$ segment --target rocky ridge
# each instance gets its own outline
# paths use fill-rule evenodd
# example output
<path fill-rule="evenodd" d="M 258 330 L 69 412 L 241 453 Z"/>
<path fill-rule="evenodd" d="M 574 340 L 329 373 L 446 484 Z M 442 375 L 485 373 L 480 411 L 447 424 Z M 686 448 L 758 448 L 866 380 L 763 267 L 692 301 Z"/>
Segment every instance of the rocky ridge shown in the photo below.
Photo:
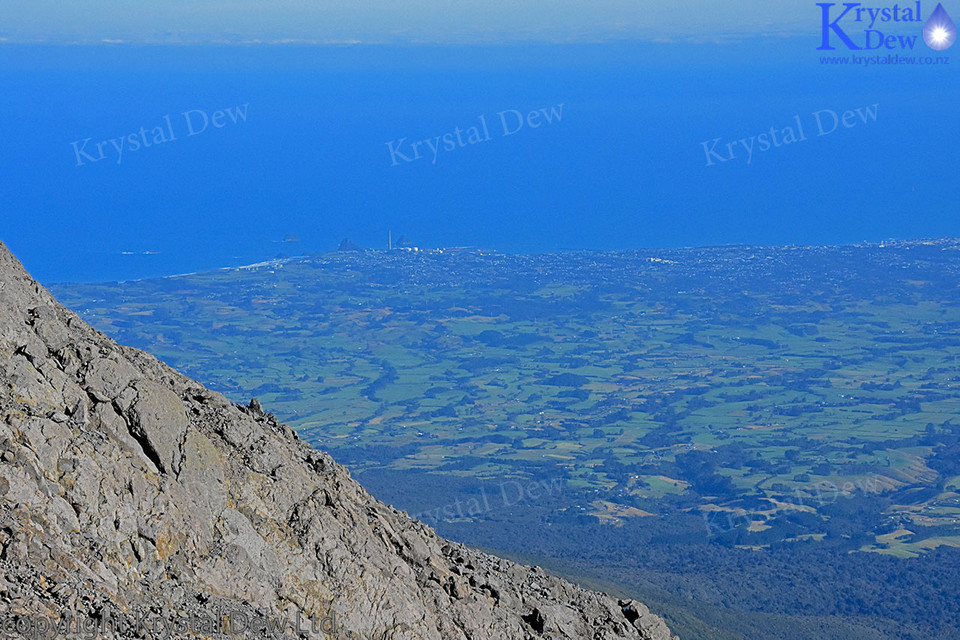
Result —
<path fill-rule="evenodd" d="M 118 345 L 57 303 L 0 244 L 0 634 L 59 638 L 79 629 L 95 629 L 101 638 L 238 637 L 369 638 L 405 640 L 674 639 L 664 622 L 641 604 L 590 592 L 536 569 L 518 565 L 439 538 L 429 527 L 374 499 L 325 453 L 314 450 L 254 401 L 248 407 L 234 404 L 141 351 Z"/>

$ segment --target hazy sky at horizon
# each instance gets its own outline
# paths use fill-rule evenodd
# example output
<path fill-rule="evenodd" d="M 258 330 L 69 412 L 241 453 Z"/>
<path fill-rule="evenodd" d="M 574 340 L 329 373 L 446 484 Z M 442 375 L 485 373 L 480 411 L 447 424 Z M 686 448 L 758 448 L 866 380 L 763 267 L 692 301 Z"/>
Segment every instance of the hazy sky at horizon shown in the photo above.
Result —
<path fill-rule="evenodd" d="M 114 40 L 138 42 L 224 42 L 303 40 L 315 42 L 422 42 L 441 43 L 531 41 L 601 41 L 626 37 L 656 40 L 807 33 L 817 28 L 818 9 L 814 3 L 800 0 L 737 0 L 591 0 L 409 0 L 403 3 L 385 0 L 353 0 L 349 3 L 320 0 L 166 0 L 96 0 L 66 3 L 55 0 L 6 0 L 0 4 L 0 41 L 69 43 Z"/>

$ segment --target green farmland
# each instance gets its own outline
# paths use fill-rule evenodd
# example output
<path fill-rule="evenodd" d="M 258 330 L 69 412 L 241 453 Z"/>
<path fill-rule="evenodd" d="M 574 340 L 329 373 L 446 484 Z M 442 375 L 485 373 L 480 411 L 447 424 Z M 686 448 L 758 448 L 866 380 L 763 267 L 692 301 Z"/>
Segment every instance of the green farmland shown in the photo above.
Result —
<path fill-rule="evenodd" d="M 557 535 L 587 540 L 594 536 L 678 552 L 677 544 L 726 558 L 831 552 L 838 563 L 881 558 L 883 563 L 951 555 L 960 538 L 960 244 L 944 241 L 849 247 L 724 248 L 526 256 L 474 253 L 347 252 L 281 260 L 253 267 L 127 283 L 57 285 L 58 298 L 111 337 L 146 350 L 240 403 L 257 396 L 267 409 L 297 428 L 302 438 L 333 453 L 382 499 L 420 516 L 443 533 L 495 548 L 562 559 L 576 575 L 602 575 L 639 592 L 647 583 L 616 560 L 573 549 Z M 896 620 L 901 637 L 910 637 L 916 621 L 874 611 L 851 627 L 830 627 L 840 636 L 870 638 L 879 618 Z M 676 600 L 697 570 L 688 569 L 662 594 L 643 592 L 678 621 Z M 563 491 L 507 498 L 504 488 L 549 480 L 562 481 Z M 785 607 L 786 629 L 801 612 Z M 524 531 L 538 539 L 518 541 L 509 531 Z M 754 606 L 724 600 L 721 609 Z M 696 638 L 696 623 L 680 623 Z M 845 617 L 813 608 L 816 615 Z"/>

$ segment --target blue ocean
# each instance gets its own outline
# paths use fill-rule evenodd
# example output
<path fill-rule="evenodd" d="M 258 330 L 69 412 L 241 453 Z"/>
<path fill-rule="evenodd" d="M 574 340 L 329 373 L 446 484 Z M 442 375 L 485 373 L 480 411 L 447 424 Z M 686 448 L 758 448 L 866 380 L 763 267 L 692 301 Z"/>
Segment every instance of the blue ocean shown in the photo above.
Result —
<path fill-rule="evenodd" d="M 423 247 L 466 246 L 512 252 L 747 244 L 829 244 L 960 235 L 958 200 L 960 59 L 937 65 L 823 65 L 815 38 L 766 38 L 723 42 L 435 47 L 365 46 L 0 46 L 0 115 L 5 153 L 0 156 L 0 237 L 43 282 L 125 280 L 254 263 L 279 256 L 334 251 L 345 237 L 364 248 L 386 248 L 389 236 Z"/>

